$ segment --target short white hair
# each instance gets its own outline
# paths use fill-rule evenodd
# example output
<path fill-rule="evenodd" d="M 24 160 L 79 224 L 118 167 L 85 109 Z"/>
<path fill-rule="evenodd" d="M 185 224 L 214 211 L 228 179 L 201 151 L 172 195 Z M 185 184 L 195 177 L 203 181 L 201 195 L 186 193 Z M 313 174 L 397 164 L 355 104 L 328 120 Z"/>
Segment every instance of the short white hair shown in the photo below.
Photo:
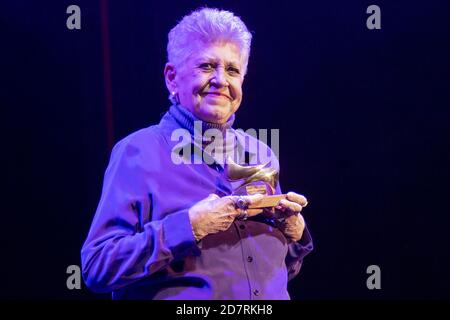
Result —
<path fill-rule="evenodd" d="M 217 42 L 229 42 L 237 45 L 240 50 L 243 64 L 243 74 L 246 74 L 250 51 L 252 35 L 251 34 L 242 20 L 229 11 L 212 8 L 200 8 L 186 16 L 169 32 L 167 49 L 168 57 L 168 62 L 172 63 L 177 67 L 183 64 L 190 55 L 193 49 L 191 44 L 197 40 L 204 44 L 211 44 Z"/>

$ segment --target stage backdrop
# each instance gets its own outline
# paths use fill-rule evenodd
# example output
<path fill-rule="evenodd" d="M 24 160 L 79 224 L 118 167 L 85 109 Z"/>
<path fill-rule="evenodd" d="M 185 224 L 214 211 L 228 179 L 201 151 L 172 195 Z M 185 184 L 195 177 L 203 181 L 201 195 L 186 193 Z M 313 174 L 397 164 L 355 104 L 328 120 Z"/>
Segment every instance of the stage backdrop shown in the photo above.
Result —
<path fill-rule="evenodd" d="M 232 10 L 244 20 L 254 35 L 248 74 L 245 79 L 243 103 L 237 113 L 236 128 L 280 129 L 281 182 L 283 191 L 294 190 L 307 196 L 310 204 L 303 212 L 315 242 L 315 250 L 305 261 L 300 275 L 288 285 L 293 299 L 355 299 L 450 298 L 449 231 L 449 90 L 450 84 L 449 1 L 160 1 L 2 1 L 0 13 L 1 47 L 0 51 L 3 179 L 1 248 L 2 298 L 108 299 L 110 295 L 94 295 L 82 284 L 80 289 L 69 290 L 66 285 L 68 265 L 80 265 L 80 249 L 86 236 L 101 193 L 103 176 L 113 144 L 135 130 L 157 123 L 169 105 L 163 75 L 166 53 L 167 33 L 183 15 L 202 5 Z M 381 11 L 381 29 L 369 29 L 367 7 L 377 4 Z M 67 8 L 75 4 L 81 9 L 81 29 L 69 29 Z M 367 268 L 374 265 L 380 268 L 381 289 L 369 290 Z"/>

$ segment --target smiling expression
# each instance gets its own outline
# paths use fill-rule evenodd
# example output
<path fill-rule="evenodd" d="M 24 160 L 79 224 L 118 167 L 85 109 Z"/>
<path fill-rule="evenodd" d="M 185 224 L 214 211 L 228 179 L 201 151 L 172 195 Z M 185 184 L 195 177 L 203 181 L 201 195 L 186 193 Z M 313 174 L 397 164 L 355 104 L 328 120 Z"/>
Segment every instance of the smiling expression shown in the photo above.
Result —
<path fill-rule="evenodd" d="M 195 49 L 182 66 L 178 68 L 168 62 L 165 69 L 166 83 L 170 91 L 175 91 L 178 95 L 179 102 L 198 118 L 204 121 L 209 122 L 223 124 L 238 110 L 242 100 L 242 92 L 243 74 L 241 54 L 238 46 L 230 42 L 220 43 L 209 44 L 196 43 Z"/>

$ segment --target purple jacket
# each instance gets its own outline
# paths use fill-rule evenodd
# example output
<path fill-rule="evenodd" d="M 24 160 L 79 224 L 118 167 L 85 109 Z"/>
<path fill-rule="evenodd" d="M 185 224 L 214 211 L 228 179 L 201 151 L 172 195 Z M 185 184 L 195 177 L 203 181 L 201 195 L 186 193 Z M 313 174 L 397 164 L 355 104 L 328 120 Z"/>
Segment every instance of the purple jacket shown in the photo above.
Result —
<path fill-rule="evenodd" d="M 289 244 L 281 231 L 276 228 L 272 220 L 258 216 L 245 221 L 235 221 L 228 230 L 207 236 L 196 244 L 188 216 L 190 206 L 211 194 L 229 195 L 235 186 L 226 179 L 221 164 L 174 164 L 170 154 L 177 142 L 171 141 L 172 131 L 183 126 L 169 110 L 159 124 L 138 131 L 121 140 L 114 148 L 105 175 L 101 198 L 87 238 L 81 251 L 83 277 L 88 287 L 97 292 L 113 292 L 113 299 L 289 299 L 286 282 L 298 274 L 303 259 L 313 248 L 309 231 L 305 229 L 302 239 L 298 242 Z M 244 140 L 253 138 L 237 132 L 237 150 L 251 158 L 256 155 L 246 149 Z M 261 150 L 270 151 L 267 145 L 255 140 Z M 274 156 L 272 165 L 278 168 L 278 161 Z"/>

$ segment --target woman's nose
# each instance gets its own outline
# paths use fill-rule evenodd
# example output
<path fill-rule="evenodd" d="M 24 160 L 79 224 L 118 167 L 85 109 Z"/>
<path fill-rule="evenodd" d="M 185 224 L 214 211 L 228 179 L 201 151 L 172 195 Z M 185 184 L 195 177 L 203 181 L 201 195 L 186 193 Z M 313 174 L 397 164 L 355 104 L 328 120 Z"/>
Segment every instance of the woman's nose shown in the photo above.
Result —
<path fill-rule="evenodd" d="M 225 71 L 221 68 L 218 68 L 215 73 L 214 76 L 211 80 L 211 84 L 217 87 L 229 86 L 227 85 L 229 85 Z"/>

